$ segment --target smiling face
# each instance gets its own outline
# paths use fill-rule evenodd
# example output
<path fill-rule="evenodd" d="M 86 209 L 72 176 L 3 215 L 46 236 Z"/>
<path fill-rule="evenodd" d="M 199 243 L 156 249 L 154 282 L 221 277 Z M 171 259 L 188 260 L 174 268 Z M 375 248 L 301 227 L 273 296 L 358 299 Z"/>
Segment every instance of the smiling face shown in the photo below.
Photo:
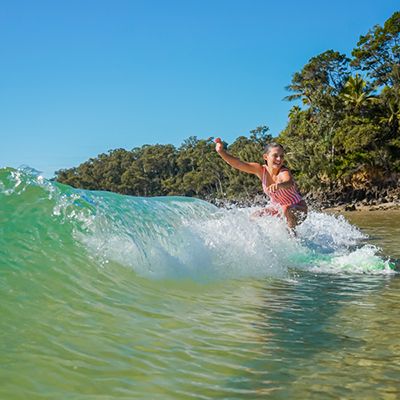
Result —
<path fill-rule="evenodd" d="M 282 167 L 284 159 L 284 151 L 282 147 L 278 146 L 275 146 L 270 148 L 267 152 L 263 154 L 263 157 L 269 167 L 273 169 L 278 169 Z"/>

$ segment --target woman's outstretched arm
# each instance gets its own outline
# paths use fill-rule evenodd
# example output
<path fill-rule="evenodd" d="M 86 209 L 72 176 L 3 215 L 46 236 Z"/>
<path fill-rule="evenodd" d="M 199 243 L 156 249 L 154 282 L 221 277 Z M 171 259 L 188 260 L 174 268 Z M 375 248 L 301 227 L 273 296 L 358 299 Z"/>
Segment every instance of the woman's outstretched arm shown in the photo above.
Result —
<path fill-rule="evenodd" d="M 221 157 L 230 165 L 235 168 L 241 171 L 257 175 L 261 180 L 262 178 L 263 170 L 262 166 L 258 163 L 246 162 L 242 161 L 238 158 L 231 155 L 223 149 L 223 144 L 220 138 L 215 139 L 216 146 L 216 150 Z"/>

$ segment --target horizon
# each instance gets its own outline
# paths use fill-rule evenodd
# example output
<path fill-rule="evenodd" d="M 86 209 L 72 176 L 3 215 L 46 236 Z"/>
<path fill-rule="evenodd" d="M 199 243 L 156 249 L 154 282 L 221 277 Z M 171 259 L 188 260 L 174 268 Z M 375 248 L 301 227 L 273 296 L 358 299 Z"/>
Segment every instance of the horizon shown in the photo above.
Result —
<path fill-rule="evenodd" d="M 250 2 L 221 0 L 217 1 L 122 1 L 117 2 L 88 0 L 84 2 L 53 3 L 49 1 L 4 3 L 0 16 L 3 57 L 1 85 L 3 94 L 0 101 L 1 167 L 18 167 L 25 164 L 51 178 L 56 170 L 70 168 L 109 150 L 120 148 L 130 149 L 147 144 L 172 144 L 177 147 L 190 136 L 204 138 L 219 136 L 228 143 L 262 125 L 269 126 L 271 135 L 276 136 L 285 128 L 289 110 L 295 103 L 282 100 L 288 93 L 285 89 L 295 72 L 301 70 L 310 58 L 330 49 L 349 55 L 359 39 L 377 24 L 382 25 L 399 7 L 394 1 L 376 4 L 371 0 L 322 4 L 310 1 L 304 4 L 288 1 L 277 5 L 258 0 Z"/>

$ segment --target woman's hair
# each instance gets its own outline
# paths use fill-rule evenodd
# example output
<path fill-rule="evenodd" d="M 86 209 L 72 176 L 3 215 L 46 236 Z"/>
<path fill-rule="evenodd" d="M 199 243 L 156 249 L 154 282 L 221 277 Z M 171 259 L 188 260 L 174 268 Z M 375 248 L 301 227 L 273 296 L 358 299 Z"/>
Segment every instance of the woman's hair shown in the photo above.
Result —
<path fill-rule="evenodd" d="M 284 152 L 284 147 L 280 144 L 276 142 L 270 142 L 272 143 L 268 143 L 264 148 L 264 153 L 262 154 L 266 154 L 267 153 L 273 148 L 280 147 Z"/>
<path fill-rule="evenodd" d="M 264 148 L 264 152 L 263 154 L 269 153 L 269 151 L 273 148 L 280 147 L 284 152 L 284 147 L 280 144 L 276 142 L 270 142 L 272 143 L 268 143 Z M 265 164 L 268 165 L 267 160 L 264 160 Z"/>

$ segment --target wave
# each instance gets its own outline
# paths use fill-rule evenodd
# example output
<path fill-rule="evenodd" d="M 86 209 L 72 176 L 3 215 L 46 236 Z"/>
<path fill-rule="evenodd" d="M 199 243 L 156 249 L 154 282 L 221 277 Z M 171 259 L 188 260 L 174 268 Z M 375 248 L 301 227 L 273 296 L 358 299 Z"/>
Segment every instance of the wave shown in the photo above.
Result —
<path fill-rule="evenodd" d="M 366 236 L 340 216 L 335 216 L 313 211 L 297 229 L 296 236 L 290 233 L 282 220 L 273 217 L 253 218 L 254 209 L 220 209 L 202 200 L 183 197 L 164 197 L 146 198 L 126 196 L 108 192 L 81 190 L 47 180 L 29 168 L 16 169 L 0 169 L 0 212 L 2 223 L 2 234 L 0 238 L 0 252 L 4 265 L 14 268 L 40 268 L 45 258 L 54 267 L 71 263 L 82 265 L 94 263 L 101 268 L 106 268 L 109 263 L 117 263 L 132 269 L 142 277 L 158 279 L 191 279 L 203 281 L 231 278 L 254 277 L 269 277 L 286 278 L 305 271 L 340 274 L 345 273 L 389 274 L 394 273 L 394 265 L 382 255 L 378 247 L 365 243 Z"/>

